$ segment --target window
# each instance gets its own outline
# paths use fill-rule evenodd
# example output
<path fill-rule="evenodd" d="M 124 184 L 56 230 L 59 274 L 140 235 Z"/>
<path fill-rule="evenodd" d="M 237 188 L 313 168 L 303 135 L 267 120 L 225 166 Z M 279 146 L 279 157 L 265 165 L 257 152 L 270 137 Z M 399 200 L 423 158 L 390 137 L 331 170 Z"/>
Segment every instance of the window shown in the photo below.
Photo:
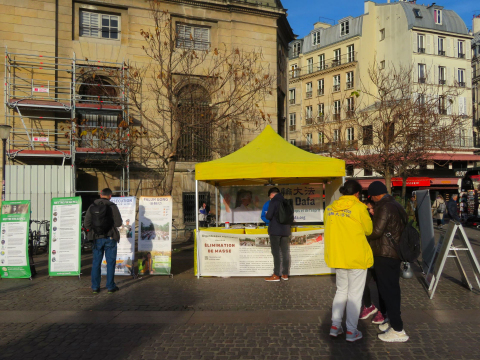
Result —
<path fill-rule="evenodd" d="M 296 129 L 296 113 L 290 113 L 289 116 L 289 131 L 295 131 Z"/>
<path fill-rule="evenodd" d="M 85 11 L 80 11 L 80 36 L 92 37 L 108 39 L 119 39 L 120 25 L 120 16 L 97 13 Z"/>
<path fill-rule="evenodd" d="M 324 114 L 325 116 L 324 109 L 324 103 L 320 103 L 319 105 L 318 103 L 318 119 L 319 121 L 323 121 L 324 119 Z"/>
<path fill-rule="evenodd" d="M 371 125 L 366 125 L 368 126 L 363 126 L 362 129 L 363 136 L 362 137 L 363 141 L 363 145 L 373 145 L 373 126 Z"/>
<path fill-rule="evenodd" d="M 324 95 L 324 79 L 320 79 L 319 81 L 318 79 L 317 86 L 317 95 L 320 96 Z"/>
<path fill-rule="evenodd" d="M 318 135 L 318 144 L 324 144 L 325 138 L 324 139 L 324 134 L 323 132 L 319 132 Z"/>
<path fill-rule="evenodd" d="M 206 27 L 193 26 L 189 24 L 185 24 L 177 23 L 177 37 L 176 46 L 179 48 L 189 48 L 197 50 L 208 50 L 210 46 L 210 29 Z"/>
<path fill-rule="evenodd" d="M 335 102 L 334 100 L 334 106 L 333 110 L 334 110 L 333 114 L 334 120 L 340 120 L 341 108 L 340 100 L 336 100 Z"/>
<path fill-rule="evenodd" d="M 346 133 L 347 141 L 351 142 L 352 141 L 354 140 L 354 128 L 352 127 L 348 128 L 347 127 Z"/>
<path fill-rule="evenodd" d="M 425 36 L 422 34 L 418 34 L 417 37 L 418 53 L 425 53 Z"/>
<path fill-rule="evenodd" d="M 458 86 L 463 87 L 465 87 L 465 70 L 463 69 L 458 69 Z"/>
<path fill-rule="evenodd" d="M 442 10 L 438 9 L 434 9 L 434 18 L 435 24 L 442 24 Z"/>
<path fill-rule="evenodd" d="M 347 47 L 347 60 L 348 62 L 352 62 L 355 61 L 354 45 L 351 45 Z"/>
<path fill-rule="evenodd" d="M 334 85 L 333 87 L 333 91 L 336 92 L 340 91 L 340 75 L 334 75 L 333 80 Z"/>
<path fill-rule="evenodd" d="M 312 96 L 312 82 L 310 82 L 306 84 L 306 96 L 307 98 L 311 98 Z"/>
<path fill-rule="evenodd" d="M 298 57 L 300 53 L 301 49 L 301 43 L 299 42 L 293 44 L 293 57 Z"/>
<path fill-rule="evenodd" d="M 446 100 L 446 96 L 442 95 L 440 96 L 439 97 L 439 113 L 442 115 L 446 115 L 447 113 L 447 107 Z"/>
<path fill-rule="evenodd" d="M 289 89 L 289 103 L 291 104 L 295 104 L 295 89 L 291 89 L 290 91 Z"/>
<path fill-rule="evenodd" d="M 349 21 L 345 21 L 340 24 L 341 34 L 341 36 L 348 35 L 349 33 Z"/>
<path fill-rule="evenodd" d="M 312 123 L 312 119 L 313 107 L 311 106 L 307 106 L 306 109 L 306 125 L 311 125 Z"/>
<path fill-rule="evenodd" d="M 383 41 L 385 38 L 385 29 L 381 29 L 380 32 L 380 41 Z"/>
<path fill-rule="evenodd" d="M 426 65 L 424 64 L 418 64 L 418 82 L 421 83 L 425 83 L 426 81 Z"/>
<path fill-rule="evenodd" d="M 385 69 L 385 60 L 382 60 L 380 63 L 380 68 L 381 70 Z"/>
<path fill-rule="evenodd" d="M 336 143 L 338 142 L 340 138 L 339 134 L 339 130 L 338 129 L 334 129 L 333 132 L 333 142 Z"/>
<path fill-rule="evenodd" d="M 354 72 L 352 71 L 346 73 L 346 88 L 348 89 L 352 89 L 354 86 Z"/>
<path fill-rule="evenodd" d="M 318 70 L 324 70 L 326 68 L 325 65 L 325 54 L 321 54 L 320 56 L 319 54 L 319 66 Z"/>
<path fill-rule="evenodd" d="M 445 85 L 446 83 L 446 67 L 440 66 L 439 67 L 439 85 Z"/>
<path fill-rule="evenodd" d="M 425 101 L 425 94 L 419 94 L 417 98 L 417 103 L 420 108 L 425 107 L 426 102 Z"/>
<path fill-rule="evenodd" d="M 441 37 L 439 37 L 438 40 L 438 55 L 444 56 L 446 55 L 445 48 L 445 38 Z"/>
<path fill-rule="evenodd" d="M 307 133 L 306 136 L 306 141 L 308 145 L 312 145 L 313 141 L 311 140 L 313 140 L 312 133 Z"/>
<path fill-rule="evenodd" d="M 317 32 L 313 33 L 313 46 L 321 45 L 320 44 L 320 32 Z"/>
<path fill-rule="evenodd" d="M 350 164 L 348 165 L 346 165 L 346 176 L 349 177 L 353 177 L 354 175 L 354 166 Z"/>
<path fill-rule="evenodd" d="M 296 140 L 295 139 L 291 139 L 290 141 L 289 139 L 290 144 L 295 145 L 296 145 Z"/>
<path fill-rule="evenodd" d="M 465 42 L 463 41 L 458 40 L 457 46 L 458 50 L 458 58 L 465 58 Z"/>
<path fill-rule="evenodd" d="M 298 66 L 297 64 L 293 64 L 292 66 L 291 64 L 291 77 L 294 78 L 298 77 L 300 75 L 299 73 Z"/>
<path fill-rule="evenodd" d="M 341 51 L 340 49 L 336 49 L 335 51 L 334 49 L 334 60 L 332 62 L 332 66 L 337 66 L 341 64 Z"/>
<path fill-rule="evenodd" d="M 313 72 L 313 58 L 309 58 L 308 60 L 307 58 L 307 73 L 310 74 Z"/>
<path fill-rule="evenodd" d="M 355 105 L 354 98 L 353 97 L 349 97 L 348 99 L 347 97 L 347 117 L 352 117 L 354 114 L 355 109 Z"/>
<path fill-rule="evenodd" d="M 422 18 L 423 16 L 422 17 L 420 9 L 413 9 L 414 14 L 416 18 Z"/>
<path fill-rule="evenodd" d="M 364 176 L 372 176 L 373 174 L 373 172 L 371 168 L 364 168 Z"/>

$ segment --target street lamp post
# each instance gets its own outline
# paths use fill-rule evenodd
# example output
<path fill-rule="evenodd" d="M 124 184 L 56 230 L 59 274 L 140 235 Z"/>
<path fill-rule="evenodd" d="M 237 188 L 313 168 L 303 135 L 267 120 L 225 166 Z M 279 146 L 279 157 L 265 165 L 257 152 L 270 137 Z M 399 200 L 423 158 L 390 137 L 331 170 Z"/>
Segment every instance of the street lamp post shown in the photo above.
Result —
<path fill-rule="evenodd" d="M 6 159 L 7 155 L 6 148 L 6 142 L 9 137 L 11 129 L 11 125 L 2 124 L 4 125 L 0 125 L 0 139 L 2 139 L 3 145 L 3 157 L 2 178 L 2 201 L 6 200 L 5 199 L 5 188 L 6 166 Z"/>

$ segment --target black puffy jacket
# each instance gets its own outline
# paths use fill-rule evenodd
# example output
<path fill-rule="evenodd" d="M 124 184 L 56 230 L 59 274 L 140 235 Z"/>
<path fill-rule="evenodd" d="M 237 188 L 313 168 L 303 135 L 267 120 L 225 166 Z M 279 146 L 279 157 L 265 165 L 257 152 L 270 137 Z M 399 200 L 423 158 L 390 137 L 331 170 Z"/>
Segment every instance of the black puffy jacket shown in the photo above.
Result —
<path fill-rule="evenodd" d="M 375 204 L 373 220 L 373 230 L 371 235 L 367 237 L 373 252 L 373 256 L 379 256 L 398 259 L 400 259 L 395 249 L 392 245 L 389 236 L 386 234 L 391 234 L 392 239 L 396 242 L 398 242 L 408 220 L 407 214 L 402 206 L 390 195 L 385 195 L 380 201 Z"/>
<path fill-rule="evenodd" d="M 291 226 L 284 224 L 280 224 L 277 219 L 278 219 L 278 213 L 280 204 L 284 199 L 283 195 L 278 193 L 271 199 L 268 210 L 265 216 L 270 222 L 268 228 L 268 234 L 275 236 L 282 236 L 286 237 L 291 235 Z"/>

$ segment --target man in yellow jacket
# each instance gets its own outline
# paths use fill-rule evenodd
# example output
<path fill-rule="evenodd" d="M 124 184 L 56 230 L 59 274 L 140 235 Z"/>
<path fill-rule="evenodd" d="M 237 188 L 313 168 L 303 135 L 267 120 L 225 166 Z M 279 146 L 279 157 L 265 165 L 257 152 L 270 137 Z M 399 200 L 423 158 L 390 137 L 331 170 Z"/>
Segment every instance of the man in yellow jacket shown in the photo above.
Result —
<path fill-rule="evenodd" d="M 360 202 L 359 198 L 362 187 L 356 180 L 348 180 L 340 189 L 342 196 L 326 209 L 324 220 L 325 226 L 325 250 L 324 255 L 326 263 L 329 267 L 336 269 L 336 283 L 337 289 L 332 308 L 332 326 L 330 330 L 330 335 L 336 337 L 343 333 L 342 322 L 344 312 L 346 307 L 347 318 L 346 323 L 347 330 L 346 340 L 352 342 L 362 338 L 362 334 L 357 328 L 367 271 L 373 264 L 373 254 L 366 237 L 372 233 L 373 224 L 366 205 Z"/>

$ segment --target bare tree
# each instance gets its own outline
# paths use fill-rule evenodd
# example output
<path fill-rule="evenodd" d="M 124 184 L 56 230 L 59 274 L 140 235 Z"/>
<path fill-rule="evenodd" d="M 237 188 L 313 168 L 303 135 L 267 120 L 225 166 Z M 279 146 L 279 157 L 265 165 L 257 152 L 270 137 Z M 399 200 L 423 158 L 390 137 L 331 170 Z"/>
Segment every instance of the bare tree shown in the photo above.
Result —
<path fill-rule="evenodd" d="M 360 88 L 339 100 L 345 117 L 341 120 L 339 111 L 333 105 L 333 114 L 318 113 L 312 128 L 324 137 L 321 144 L 311 146 L 312 150 L 318 152 L 325 151 L 333 156 L 346 160 L 351 166 L 372 170 L 382 175 L 385 179 L 388 191 L 391 192 L 391 179 L 395 176 L 402 177 L 403 181 L 402 195 L 405 199 L 407 177 L 417 172 L 420 166 L 433 160 L 433 153 L 458 150 L 463 141 L 457 134 L 467 125 L 466 115 L 452 110 L 454 102 L 462 92 L 461 88 L 448 86 L 444 84 L 435 84 L 428 78 L 414 79 L 413 67 L 391 67 L 387 69 L 381 69 L 374 65 L 368 69 L 368 82 L 360 84 Z"/>
<path fill-rule="evenodd" d="M 171 14 L 162 10 L 160 1 L 150 1 L 153 26 L 140 31 L 145 43 L 143 49 L 148 60 L 144 63 L 130 64 L 127 85 L 127 96 L 131 113 L 135 112 L 129 122 L 129 126 L 135 118 L 141 124 L 132 134 L 135 161 L 139 162 L 156 182 L 157 192 L 163 194 L 172 194 L 175 167 L 178 161 L 210 161 L 216 154 L 223 156 L 238 148 L 243 132 L 256 130 L 270 121 L 270 115 L 263 110 L 267 99 L 271 97 L 276 75 L 270 71 L 261 51 L 240 49 L 223 44 L 211 49 L 208 37 L 202 37 L 201 29 L 198 34 L 191 27 L 174 21 Z"/>

